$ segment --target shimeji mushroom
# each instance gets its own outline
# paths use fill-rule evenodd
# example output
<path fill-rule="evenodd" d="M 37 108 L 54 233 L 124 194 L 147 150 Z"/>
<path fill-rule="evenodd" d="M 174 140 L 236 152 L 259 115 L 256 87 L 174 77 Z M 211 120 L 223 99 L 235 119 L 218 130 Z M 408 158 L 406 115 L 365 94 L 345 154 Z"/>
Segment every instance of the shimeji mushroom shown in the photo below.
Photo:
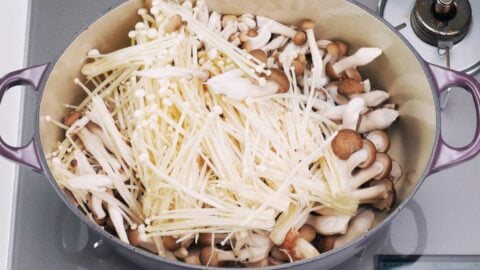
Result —
<path fill-rule="evenodd" d="M 272 34 L 270 27 L 272 22 L 268 22 L 261 26 L 257 32 L 257 35 L 253 37 L 249 37 L 249 36 L 242 33 L 240 36 L 240 40 L 243 42 L 242 47 L 247 51 L 258 49 L 264 46 L 270 41 Z"/>
<path fill-rule="evenodd" d="M 316 233 L 315 229 L 312 225 L 308 224 L 304 224 L 303 226 L 298 229 L 299 236 L 308 242 L 312 242 L 316 237 Z"/>
<path fill-rule="evenodd" d="M 360 123 L 360 116 L 362 112 L 366 108 L 364 100 L 360 98 L 352 98 L 346 106 L 345 110 L 343 114 L 343 120 L 342 125 L 344 129 L 354 130 L 355 131 L 357 130 Z"/>
<path fill-rule="evenodd" d="M 334 245 L 333 243 L 333 248 L 337 248 L 341 247 L 358 238 L 368 232 L 373 225 L 375 214 L 372 210 L 366 210 L 361 212 L 354 217 L 351 221 L 348 228 L 346 233 L 335 238 Z"/>
<path fill-rule="evenodd" d="M 173 16 L 169 18 L 165 28 L 166 33 L 170 33 L 177 32 L 182 26 L 182 17 L 179 15 L 173 15 Z"/>
<path fill-rule="evenodd" d="M 368 140 L 364 139 L 362 144 L 362 148 L 355 152 L 348 158 L 346 162 L 347 171 L 350 175 L 354 170 L 357 167 L 362 169 L 370 167 L 376 159 L 376 149 L 372 142 Z"/>
<path fill-rule="evenodd" d="M 399 115 L 399 111 L 389 109 L 381 108 L 368 113 L 363 116 L 358 129 L 358 132 L 362 133 L 366 133 L 375 130 L 381 130 L 386 129 L 391 126 L 392 123 L 397 119 Z"/>
<path fill-rule="evenodd" d="M 307 224 L 311 225 L 319 234 L 324 235 L 329 235 L 344 234 L 348 228 L 348 224 L 352 216 L 344 215 L 320 216 L 310 215 L 307 220 Z"/>
<path fill-rule="evenodd" d="M 267 52 L 269 52 L 278 49 L 282 47 L 288 42 L 288 38 L 287 38 L 283 36 L 278 36 L 273 39 L 267 44 L 261 48 L 263 50 Z"/>
<path fill-rule="evenodd" d="M 346 97 L 338 93 L 338 82 L 330 82 L 325 88 L 333 99 L 336 104 L 341 105 L 347 104 L 349 101 Z"/>
<path fill-rule="evenodd" d="M 380 179 L 384 178 L 388 176 L 391 170 L 392 164 L 391 158 L 387 155 L 382 153 L 377 153 L 376 158 L 373 164 L 369 167 L 361 170 L 357 173 L 349 180 L 350 184 L 352 190 L 355 190 L 367 182 L 373 179 Z"/>
<path fill-rule="evenodd" d="M 223 233 L 214 233 L 216 234 L 208 233 L 200 233 L 199 236 L 198 240 L 201 245 L 204 246 L 211 246 L 213 241 L 214 244 L 220 244 L 227 236 L 227 234 Z"/>
<path fill-rule="evenodd" d="M 363 145 L 363 139 L 361 135 L 353 130 L 349 129 L 341 129 L 332 141 L 331 145 L 333 153 L 341 160 L 346 160 L 355 152 L 361 149 Z"/>
<path fill-rule="evenodd" d="M 309 242 L 300 236 L 299 232 L 293 230 L 289 230 L 283 242 L 280 246 L 281 249 L 287 250 L 289 254 L 294 260 L 298 260 L 312 258 L 318 256 L 319 254 L 318 250 Z"/>
<path fill-rule="evenodd" d="M 208 24 L 208 28 L 212 31 L 216 33 L 220 33 L 221 31 L 221 15 L 214 11 L 212 11 L 209 18 Z"/>
<path fill-rule="evenodd" d="M 158 249 L 154 242 L 152 238 L 148 237 L 145 233 L 145 227 L 144 223 L 134 227 L 127 230 L 127 234 L 130 244 L 134 246 L 140 247 L 144 249 L 154 253 L 158 253 Z"/>
<path fill-rule="evenodd" d="M 312 59 L 312 65 L 313 63 L 312 72 L 312 76 L 314 79 L 315 83 L 314 87 L 322 87 L 328 82 L 326 77 L 324 75 L 324 70 L 322 56 L 316 42 L 314 31 L 315 23 L 310 20 L 306 20 L 302 22 L 301 27 L 306 33 L 307 37 L 307 42 L 309 46 Z"/>
<path fill-rule="evenodd" d="M 364 90 L 364 88 L 361 82 L 353 79 L 346 79 L 339 82 L 338 87 L 338 93 L 345 96 L 350 96 L 362 93 Z"/>
<path fill-rule="evenodd" d="M 118 207 L 114 205 L 109 203 L 107 209 L 109 216 L 110 219 L 113 224 L 115 231 L 120 239 L 124 242 L 128 244 L 129 244 L 129 241 L 127 233 L 125 229 L 123 218 L 121 211 Z"/>
<path fill-rule="evenodd" d="M 335 41 L 328 43 L 326 46 L 327 55 L 325 57 L 329 59 L 325 60 L 327 62 L 337 62 L 337 60 L 343 57 L 348 54 L 348 45 L 343 42 L 339 41 Z"/>
<path fill-rule="evenodd" d="M 251 98 L 264 96 L 276 93 L 283 93 L 288 91 L 290 85 L 288 79 L 283 71 L 276 69 L 272 69 L 270 76 L 266 78 L 266 83 L 262 85 L 257 84 L 248 78 L 246 78 L 243 72 L 233 70 L 211 78 L 207 82 L 213 92 L 219 94 L 223 94 L 235 100 L 242 101 L 249 97 Z"/>
<path fill-rule="evenodd" d="M 386 101 L 390 96 L 387 92 L 378 90 L 374 90 L 376 91 L 371 91 L 366 93 L 358 94 L 351 96 L 352 97 L 357 97 L 362 98 L 365 102 L 366 106 L 371 107 L 375 107 Z"/>
<path fill-rule="evenodd" d="M 69 126 L 73 125 L 76 121 L 82 117 L 82 112 L 74 110 L 75 111 L 71 111 L 68 115 L 64 117 L 62 122 L 63 122 L 64 125 Z"/>
<path fill-rule="evenodd" d="M 384 153 L 388 152 L 388 151 L 390 147 L 390 139 L 387 133 L 383 130 L 374 130 L 367 134 L 366 139 L 372 142 L 378 152 Z"/>
<path fill-rule="evenodd" d="M 206 25 L 208 25 L 209 17 L 208 7 L 206 4 L 205 0 L 197 0 L 196 3 L 196 5 L 194 9 L 197 11 L 197 19 L 201 22 Z"/>
<path fill-rule="evenodd" d="M 198 265 L 198 266 L 202 265 L 200 258 L 200 250 L 198 249 L 192 249 L 190 250 L 189 250 L 188 254 L 184 259 L 184 261 L 188 264 L 194 265 Z"/>
<path fill-rule="evenodd" d="M 402 190 L 404 182 L 405 182 L 403 178 L 403 172 L 402 168 L 398 162 L 394 160 L 392 160 L 392 168 L 388 178 L 391 179 L 395 186 L 395 189 L 398 194 L 401 190 Z"/>
<path fill-rule="evenodd" d="M 351 67 L 353 68 L 346 68 L 344 72 L 347 78 L 353 79 L 357 81 L 362 81 L 362 77 L 356 67 Z M 368 79 L 364 81 L 363 86 L 364 84 L 364 92 L 368 92 L 370 87 L 370 82 Z M 367 85 L 365 82 L 368 81 Z"/>
<path fill-rule="evenodd" d="M 267 61 L 268 56 L 266 52 L 264 50 L 260 49 L 257 49 L 249 51 L 250 54 L 258 60 L 260 61 L 258 62 L 266 63 Z"/>
<path fill-rule="evenodd" d="M 267 258 L 272 245 L 271 241 L 267 236 L 260 234 L 251 234 L 251 240 L 247 243 L 247 247 L 241 249 L 237 252 L 233 251 L 227 251 L 221 250 L 211 246 L 203 247 L 200 254 L 200 260 L 203 265 L 216 267 L 222 262 L 230 261 L 249 262 L 256 262 Z"/>
<path fill-rule="evenodd" d="M 373 180 L 368 183 L 368 187 L 358 189 L 352 192 L 352 197 L 359 201 L 361 205 L 362 204 L 370 204 L 374 207 L 380 210 L 385 211 L 389 211 L 394 204 L 396 199 L 396 193 L 395 189 L 394 184 L 389 178 L 384 178 L 377 180 Z"/>
<path fill-rule="evenodd" d="M 368 64 L 377 58 L 382 52 L 382 50 L 378 48 L 361 48 L 354 54 L 345 58 L 344 58 L 333 64 L 329 63 L 326 67 L 326 72 L 328 76 L 332 79 L 339 79 L 341 73 L 347 69 Z"/>

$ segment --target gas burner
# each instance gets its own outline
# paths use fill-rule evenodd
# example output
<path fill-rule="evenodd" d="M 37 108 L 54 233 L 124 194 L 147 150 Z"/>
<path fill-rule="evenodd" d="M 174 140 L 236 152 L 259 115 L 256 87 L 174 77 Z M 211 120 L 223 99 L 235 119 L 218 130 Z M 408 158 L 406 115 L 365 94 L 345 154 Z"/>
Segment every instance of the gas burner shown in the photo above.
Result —
<path fill-rule="evenodd" d="M 397 29 L 411 44 L 426 61 L 470 74 L 474 74 L 480 70 L 480 51 L 478 48 L 478 42 L 480 39 L 480 17 L 480 12 L 471 12 L 480 10 L 480 1 L 476 0 L 472 1 L 464 0 L 411 0 L 395 1 L 379 0 L 378 13 L 394 26 L 398 26 Z"/>

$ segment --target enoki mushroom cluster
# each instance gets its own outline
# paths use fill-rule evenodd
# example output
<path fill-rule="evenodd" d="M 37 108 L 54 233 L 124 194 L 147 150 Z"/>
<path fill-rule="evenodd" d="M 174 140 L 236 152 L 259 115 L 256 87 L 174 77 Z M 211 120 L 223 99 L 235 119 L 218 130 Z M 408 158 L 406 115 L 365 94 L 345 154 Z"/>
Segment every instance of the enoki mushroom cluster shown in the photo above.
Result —
<path fill-rule="evenodd" d="M 222 15 L 208 9 L 203 0 L 197 0 L 195 5 L 188 1 L 178 4 L 156 0 L 146 9 L 138 9 L 139 21 L 128 35 L 132 45 L 111 53 L 92 49 L 81 71 L 86 79 L 73 82 L 87 94 L 81 104 L 69 104 L 74 109 L 61 121 L 44 116 L 45 120 L 65 129 L 65 138 L 49 156 L 49 165 L 58 183 L 77 205 L 95 222 L 127 243 L 171 259 L 193 264 L 215 266 L 266 266 L 314 257 L 321 253 L 344 245 L 365 233 L 373 226 L 376 212 L 390 210 L 394 205 L 397 191 L 401 186 L 402 171 L 400 165 L 387 155 L 390 143 L 386 130 L 398 116 L 396 105 L 388 103 L 389 95 L 386 91 L 371 89 L 370 81 L 362 76 L 356 68 L 374 61 L 383 52 L 377 48 L 362 48 L 351 54 L 347 43 L 322 39 L 315 35 L 315 22 L 307 20 L 298 25 L 288 26 L 266 17 L 251 15 Z"/>

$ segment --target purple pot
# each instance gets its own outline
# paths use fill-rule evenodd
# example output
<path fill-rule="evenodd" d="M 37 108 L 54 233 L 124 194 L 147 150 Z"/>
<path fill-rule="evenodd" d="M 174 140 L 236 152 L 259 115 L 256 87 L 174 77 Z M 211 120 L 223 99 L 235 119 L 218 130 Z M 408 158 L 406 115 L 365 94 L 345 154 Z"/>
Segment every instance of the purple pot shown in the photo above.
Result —
<path fill-rule="evenodd" d="M 285 268 L 310 269 L 328 268 L 338 264 L 359 252 L 375 237 L 379 235 L 412 197 L 427 176 L 472 158 L 480 151 L 480 129 L 478 125 L 472 142 L 465 147 L 455 148 L 445 143 L 441 135 L 439 99 L 440 94 L 452 85 L 462 87 L 471 93 L 476 107 L 477 123 L 480 118 L 480 84 L 470 76 L 425 63 L 414 50 L 393 28 L 380 18 L 368 11 L 346 0 L 246 0 L 239 2 L 215 0 L 208 0 L 209 6 L 218 12 L 232 14 L 251 13 L 268 16 L 286 23 L 296 23 L 303 18 L 314 18 L 317 24 L 317 35 L 323 38 L 344 40 L 353 45 L 351 49 L 370 46 L 380 47 L 385 53 L 378 60 L 361 70 L 368 78 L 372 78 L 375 87 L 388 90 L 391 95 L 391 100 L 400 106 L 400 121 L 389 131 L 392 139 L 392 145 L 389 154 L 403 166 L 409 183 L 399 198 L 398 206 L 383 220 L 364 236 L 343 247 L 324 253 L 318 257 L 270 268 L 275 269 Z M 62 138 L 62 131 L 43 120 L 41 116 L 48 115 L 60 120 L 66 112 L 62 104 L 75 104 L 82 100 L 83 94 L 73 83 L 73 79 L 81 76 L 79 71 L 88 51 L 93 48 L 106 52 L 127 46 L 129 41 L 126 34 L 138 20 L 136 10 L 144 5 L 142 0 L 131 0 L 107 13 L 84 30 L 53 64 L 33 67 L 9 73 L 0 79 L 0 99 L 7 90 L 16 85 L 31 85 L 37 94 L 37 115 L 35 125 L 35 135 L 27 145 L 22 147 L 12 147 L 0 139 L 0 154 L 6 158 L 27 166 L 45 175 L 64 202 L 88 227 L 114 246 L 118 252 L 133 262 L 148 269 L 178 269 L 193 268 L 206 269 L 168 260 L 126 244 L 108 233 L 92 222 L 79 210 L 72 205 L 57 184 L 48 167 L 45 154 L 52 151 L 55 142 Z"/>

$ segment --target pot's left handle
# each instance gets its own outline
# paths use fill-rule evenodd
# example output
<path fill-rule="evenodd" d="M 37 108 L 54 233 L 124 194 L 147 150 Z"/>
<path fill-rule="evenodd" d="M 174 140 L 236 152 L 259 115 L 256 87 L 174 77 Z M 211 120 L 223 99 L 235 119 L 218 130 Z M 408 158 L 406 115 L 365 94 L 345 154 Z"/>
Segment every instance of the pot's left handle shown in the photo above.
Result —
<path fill-rule="evenodd" d="M 472 95 L 476 111 L 476 116 L 477 124 L 473 140 L 467 145 L 463 147 L 453 147 L 447 144 L 443 139 L 440 132 L 440 136 L 429 173 L 432 174 L 470 159 L 476 156 L 480 151 L 480 83 L 474 78 L 468 75 L 431 64 L 428 64 L 437 87 L 438 95 L 445 91 L 450 87 L 456 86 L 461 87 L 470 92 Z"/>
<path fill-rule="evenodd" d="M 44 74 L 47 69 L 49 64 L 45 64 L 11 72 L 0 79 L 0 103 L 4 94 L 12 87 L 20 85 L 31 86 L 37 94 L 38 93 L 41 81 Z M 25 146 L 15 147 L 7 144 L 0 136 L 0 156 L 2 156 L 13 161 L 23 164 L 32 168 L 37 172 L 44 173 L 38 154 L 35 147 L 35 142 L 33 138 Z"/>

